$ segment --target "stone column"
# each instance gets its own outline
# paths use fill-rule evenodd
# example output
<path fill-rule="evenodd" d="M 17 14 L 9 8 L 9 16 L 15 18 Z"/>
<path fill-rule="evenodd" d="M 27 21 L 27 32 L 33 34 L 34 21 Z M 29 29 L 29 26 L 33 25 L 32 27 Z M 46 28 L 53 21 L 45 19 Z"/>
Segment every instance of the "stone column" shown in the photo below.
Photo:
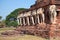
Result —
<path fill-rule="evenodd" d="M 28 25 L 30 25 L 29 21 L 29 17 L 27 17 L 27 21 Z"/>
<path fill-rule="evenodd" d="M 56 22 L 56 12 L 53 16 L 52 14 L 50 19 L 52 24 L 55 24 Z"/>
<path fill-rule="evenodd" d="M 22 19 L 20 17 L 20 24 L 22 27 Z"/>
<path fill-rule="evenodd" d="M 17 18 L 18 26 L 19 24 L 19 18 Z"/>
<path fill-rule="evenodd" d="M 37 14 L 37 18 L 39 25 L 40 23 L 39 14 L 38 16 Z"/>
<path fill-rule="evenodd" d="M 44 23 L 44 18 L 45 20 L 44 15 L 44 9 L 43 8 L 39 8 L 37 11 L 37 15 L 38 14 L 42 15 L 40 16 L 41 18 L 40 17 L 41 23 Z"/>
<path fill-rule="evenodd" d="M 53 19 L 54 21 L 53 16 L 52 14 L 50 18 L 52 24 L 54 22 Z"/>
<path fill-rule="evenodd" d="M 25 22 L 25 18 L 23 18 L 23 22 L 24 26 L 26 25 Z"/>
<path fill-rule="evenodd" d="M 51 16 L 51 18 L 50 19 L 52 24 L 55 24 L 56 22 L 56 18 L 57 14 L 56 9 L 56 5 L 50 5 L 49 11 Z"/>
<path fill-rule="evenodd" d="M 55 10 L 54 17 L 54 23 L 56 23 L 57 17 L 56 19 L 57 13 Z"/>
<path fill-rule="evenodd" d="M 33 16 L 31 17 L 33 25 L 35 25 Z"/>
<path fill-rule="evenodd" d="M 45 20 L 44 15 L 44 13 L 40 15 L 42 15 L 42 23 L 44 23 L 44 18 Z"/>

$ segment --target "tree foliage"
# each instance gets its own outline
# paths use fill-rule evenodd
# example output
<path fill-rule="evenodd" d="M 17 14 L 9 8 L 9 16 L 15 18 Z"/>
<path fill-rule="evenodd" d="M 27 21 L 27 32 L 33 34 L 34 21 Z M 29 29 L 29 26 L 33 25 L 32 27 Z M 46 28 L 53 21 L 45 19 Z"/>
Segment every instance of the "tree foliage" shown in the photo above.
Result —
<path fill-rule="evenodd" d="M 6 26 L 5 24 L 5 20 L 2 20 L 0 23 L 0 28 L 2 28 Z"/>
<path fill-rule="evenodd" d="M 2 16 L 0 16 L 0 21 L 2 18 Z"/>
<path fill-rule="evenodd" d="M 17 22 L 16 19 L 17 21 L 18 12 L 26 9 L 24 8 L 19 8 L 17 9 L 16 9 L 9 14 L 6 18 L 6 22 L 5 20 L 7 26 L 17 26 Z"/>

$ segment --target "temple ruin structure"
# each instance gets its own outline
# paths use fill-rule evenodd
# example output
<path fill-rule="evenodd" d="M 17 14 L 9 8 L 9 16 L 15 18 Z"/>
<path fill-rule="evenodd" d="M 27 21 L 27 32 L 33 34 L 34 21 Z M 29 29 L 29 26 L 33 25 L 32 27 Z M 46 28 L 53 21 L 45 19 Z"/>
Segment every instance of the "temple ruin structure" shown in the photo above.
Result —
<path fill-rule="evenodd" d="M 56 29 L 56 25 L 60 25 L 60 0 L 37 0 L 35 1 L 35 4 L 30 7 L 30 8 L 19 12 L 19 14 L 17 18 L 18 24 L 19 26 L 23 26 L 23 27 L 28 26 L 29 28 L 30 26 L 36 26 L 37 27 L 36 25 L 38 25 L 38 24 L 41 26 L 40 24 L 42 24 L 42 25 L 44 24 L 44 25 L 47 25 L 49 28 L 50 31 L 48 32 L 50 34 L 51 37 L 53 33 L 52 33 L 52 30 L 55 30 Z M 48 26 L 49 24 L 51 27 Z M 43 27 L 44 28 L 44 26 Z M 58 26 L 57 27 L 58 28 Z M 42 33 L 40 32 L 40 33 Z M 26 5 L 27 5 L 27 4 Z M 60 27 L 60 26 L 59 26 Z M 52 29 L 53 28 L 53 29 Z M 54 28 L 55 28 L 55 29 Z M 30 29 L 29 30 L 30 30 Z"/>

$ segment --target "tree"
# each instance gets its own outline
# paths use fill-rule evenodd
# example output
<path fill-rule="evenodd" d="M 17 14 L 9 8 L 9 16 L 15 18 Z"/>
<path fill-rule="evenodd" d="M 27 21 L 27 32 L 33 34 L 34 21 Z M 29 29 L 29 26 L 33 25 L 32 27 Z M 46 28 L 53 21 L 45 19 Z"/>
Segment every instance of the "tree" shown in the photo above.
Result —
<path fill-rule="evenodd" d="M 2 20 L 0 24 L 0 28 L 6 27 L 5 22 L 5 20 Z"/>
<path fill-rule="evenodd" d="M 2 16 L 0 16 L 0 21 L 2 18 Z"/>
<path fill-rule="evenodd" d="M 25 10 L 25 8 L 19 8 L 17 9 L 16 9 L 9 14 L 6 18 L 6 21 L 5 22 L 7 26 L 17 26 L 18 25 L 17 20 L 18 12 L 23 11 L 21 10 Z"/>

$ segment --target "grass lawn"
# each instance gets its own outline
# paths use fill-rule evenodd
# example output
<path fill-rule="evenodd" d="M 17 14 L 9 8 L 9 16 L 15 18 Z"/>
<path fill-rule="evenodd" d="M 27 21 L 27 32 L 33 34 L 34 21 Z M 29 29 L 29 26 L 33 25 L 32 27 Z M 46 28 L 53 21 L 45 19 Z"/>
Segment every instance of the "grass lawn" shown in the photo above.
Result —
<path fill-rule="evenodd" d="M 21 36 L 17 35 L 19 36 L 9 37 L 0 37 L 0 40 L 47 40 L 39 37 L 28 35 Z"/>
<path fill-rule="evenodd" d="M 11 27 L 7 27 L 5 28 L 0 28 L 0 33 L 8 30 L 13 30 L 17 28 L 11 28 L 13 27 L 9 28 Z"/>

